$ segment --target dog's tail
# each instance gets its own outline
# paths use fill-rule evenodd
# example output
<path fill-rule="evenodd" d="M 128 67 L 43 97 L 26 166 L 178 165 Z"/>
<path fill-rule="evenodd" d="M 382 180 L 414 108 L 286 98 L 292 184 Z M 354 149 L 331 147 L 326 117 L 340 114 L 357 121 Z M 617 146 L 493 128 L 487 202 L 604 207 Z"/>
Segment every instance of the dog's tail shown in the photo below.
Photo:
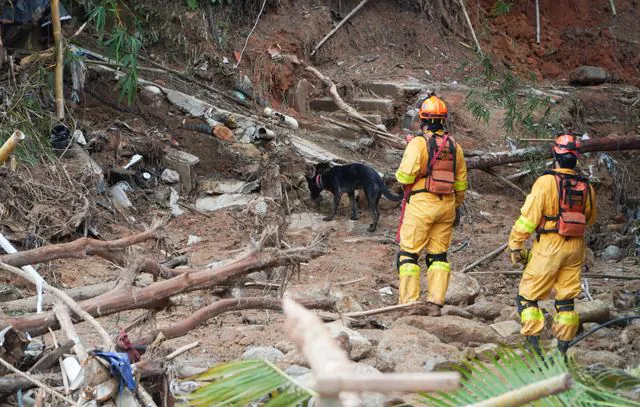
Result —
<path fill-rule="evenodd" d="M 392 201 L 397 202 L 401 201 L 403 199 L 403 195 L 395 194 L 388 189 L 387 187 L 383 182 L 381 186 L 382 190 L 382 194 L 388 199 Z"/>

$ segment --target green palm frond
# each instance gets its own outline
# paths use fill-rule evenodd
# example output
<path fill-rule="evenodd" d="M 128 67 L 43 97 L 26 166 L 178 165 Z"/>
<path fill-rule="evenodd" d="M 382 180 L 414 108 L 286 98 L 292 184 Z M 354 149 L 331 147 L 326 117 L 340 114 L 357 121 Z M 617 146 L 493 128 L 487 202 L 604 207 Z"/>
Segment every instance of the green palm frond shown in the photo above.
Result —
<path fill-rule="evenodd" d="M 198 385 L 194 391 L 186 395 L 174 395 L 183 405 L 194 406 L 245 406 L 255 403 L 269 407 L 284 407 L 304 405 L 316 394 L 302 386 L 271 363 L 263 360 L 241 360 L 220 364 L 199 375 L 184 381 L 185 383 L 194 382 Z"/>
<path fill-rule="evenodd" d="M 477 360 L 466 362 L 458 369 L 463 376 L 460 389 L 451 393 L 424 394 L 423 398 L 427 405 L 447 407 L 473 404 L 546 379 L 566 373 L 571 373 L 574 383 L 568 391 L 541 399 L 533 403 L 534 406 L 612 406 L 640 406 L 640 403 L 621 395 L 617 391 L 637 389 L 640 379 L 631 373 L 615 369 L 610 369 L 602 366 L 597 369 L 579 367 L 571 361 L 566 363 L 563 356 L 557 351 L 550 352 L 544 360 L 527 350 L 516 350 L 504 347 L 496 351 L 496 356 L 492 362 L 487 363 Z"/>

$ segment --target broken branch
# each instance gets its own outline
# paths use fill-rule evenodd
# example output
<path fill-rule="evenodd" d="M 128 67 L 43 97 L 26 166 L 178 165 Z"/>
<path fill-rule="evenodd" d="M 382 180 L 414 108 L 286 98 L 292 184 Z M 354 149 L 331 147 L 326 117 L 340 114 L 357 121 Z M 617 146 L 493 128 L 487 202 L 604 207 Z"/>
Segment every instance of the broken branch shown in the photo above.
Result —
<path fill-rule="evenodd" d="M 116 282 L 108 282 L 104 283 L 94 284 L 75 288 L 63 291 L 70 297 L 77 301 L 81 301 L 87 299 L 96 297 L 109 291 L 115 287 Z M 0 309 L 6 313 L 25 312 L 36 312 L 36 306 L 37 296 L 32 296 L 32 297 L 1 303 L 0 304 Z M 52 306 L 55 300 L 52 295 L 45 293 L 43 296 L 43 308 Z"/>
<path fill-rule="evenodd" d="M 65 113 L 64 108 L 63 77 L 63 69 L 64 69 L 61 26 L 60 15 L 60 9 L 59 0 L 51 0 L 51 18 L 55 48 L 56 61 L 55 68 L 55 89 L 54 87 L 56 110 L 56 118 L 59 120 L 64 120 Z"/>
<path fill-rule="evenodd" d="M 508 244 L 509 243 L 503 243 L 503 244 L 493 251 L 485 255 L 484 256 L 465 267 L 459 272 L 464 273 L 465 273 L 477 266 L 488 260 L 492 259 L 498 255 L 505 250 Z"/>
<path fill-rule="evenodd" d="M 125 310 L 136 309 L 155 309 L 164 305 L 171 296 L 196 290 L 205 289 L 224 283 L 252 272 L 272 267 L 290 265 L 306 261 L 321 254 L 320 248 L 310 247 L 289 249 L 284 251 L 272 250 L 251 254 L 229 263 L 212 269 L 200 270 L 188 270 L 184 273 L 171 279 L 158 282 L 143 288 L 118 289 L 95 298 L 81 302 L 79 307 L 90 315 L 99 316 L 105 316 Z M 46 332 L 48 328 L 57 329 L 59 325 L 49 311 L 40 314 L 19 318 L 6 319 L 0 328 L 11 324 L 17 330 L 29 332 L 33 336 L 38 336 Z M 7 269 L 7 265 L 0 263 L 0 269 Z M 46 289 L 53 288 L 46 285 Z"/>
<path fill-rule="evenodd" d="M 220 300 L 206 307 L 202 308 L 189 317 L 168 327 L 157 330 L 137 341 L 133 341 L 137 344 L 151 344 L 160 333 L 168 340 L 181 337 L 212 318 L 225 312 L 252 309 L 269 309 L 278 310 L 282 308 L 282 300 L 277 298 L 236 298 Z M 307 300 L 300 300 L 301 303 L 310 308 L 329 308 L 333 303 L 329 300 L 318 300 L 311 299 Z"/>
<path fill-rule="evenodd" d="M 362 0 L 359 4 L 340 21 L 330 32 L 323 37 L 313 49 L 310 55 L 314 55 L 323 44 L 334 34 L 339 30 L 341 26 L 347 22 L 352 16 L 366 4 L 370 0 Z"/>

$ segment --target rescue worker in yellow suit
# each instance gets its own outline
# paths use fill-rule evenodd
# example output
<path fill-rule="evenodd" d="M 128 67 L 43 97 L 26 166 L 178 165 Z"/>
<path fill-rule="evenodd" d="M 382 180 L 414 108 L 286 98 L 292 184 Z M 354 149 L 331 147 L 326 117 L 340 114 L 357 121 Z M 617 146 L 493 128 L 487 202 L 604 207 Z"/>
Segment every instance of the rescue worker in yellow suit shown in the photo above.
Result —
<path fill-rule="evenodd" d="M 445 121 L 447 117 L 447 106 L 438 96 L 433 95 L 423 101 L 419 110 L 421 121 L 421 132 L 409 141 L 395 177 L 405 188 L 404 216 L 399 229 L 399 252 L 397 256 L 397 264 L 399 275 L 399 304 L 406 304 L 418 301 L 420 294 L 420 268 L 418 261 L 420 253 L 426 248 L 426 256 L 428 291 L 426 304 L 414 312 L 439 317 L 444 302 L 450 276 L 450 265 L 447 261 L 447 251 L 451 241 L 454 224 L 459 222 L 460 210 L 467 187 L 467 169 L 462 149 L 445 129 Z"/>
<path fill-rule="evenodd" d="M 585 254 L 584 236 L 586 227 L 594 224 L 597 213 L 595 192 L 589 182 L 575 171 L 581 141 L 573 134 L 564 134 L 557 137 L 553 146 L 554 168 L 537 179 L 521 210 L 521 215 L 512 227 L 508 245 L 512 264 L 526 264 L 519 287 L 517 306 L 522 325 L 521 333 L 525 336 L 526 341 L 540 355 L 539 336 L 544 326 L 544 317 L 537 301 L 546 298 L 554 288 L 556 313 L 552 327 L 553 335 L 557 338 L 559 350 L 565 354 L 570 342 L 575 338 L 579 325 L 579 318 L 574 309 L 574 300 L 581 292 L 580 278 Z M 524 249 L 524 243 L 534 231 L 538 233 L 531 251 Z"/>

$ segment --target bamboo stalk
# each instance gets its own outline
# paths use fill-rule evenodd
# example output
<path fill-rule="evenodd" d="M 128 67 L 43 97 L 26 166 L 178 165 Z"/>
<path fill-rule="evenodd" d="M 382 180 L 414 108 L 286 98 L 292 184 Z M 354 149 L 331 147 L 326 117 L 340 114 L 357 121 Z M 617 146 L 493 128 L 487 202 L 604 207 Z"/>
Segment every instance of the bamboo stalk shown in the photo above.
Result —
<path fill-rule="evenodd" d="M 533 383 L 492 398 L 473 404 L 466 407 L 513 407 L 525 405 L 539 399 L 566 391 L 573 385 L 570 373 L 566 373 L 548 379 Z"/>
<path fill-rule="evenodd" d="M 459 272 L 464 273 L 465 273 L 482 263 L 497 256 L 498 255 L 507 247 L 508 243 L 503 243 L 502 245 L 495 250 L 485 255 L 484 256 L 465 267 Z"/>
<path fill-rule="evenodd" d="M 342 25 L 344 24 L 359 10 L 369 1 L 367 0 L 362 0 L 359 4 L 340 21 L 328 34 L 326 34 L 314 48 L 311 53 L 312 57 L 324 43 L 339 30 Z"/>
<path fill-rule="evenodd" d="M 477 48 L 477 50 L 481 57 L 485 56 L 484 55 L 472 24 L 466 9 L 466 7 L 464 3 L 464 0 L 459 0 L 460 4 L 461 4 L 462 10 L 470 30 L 474 41 Z"/>
<path fill-rule="evenodd" d="M 536 43 L 540 45 L 540 21 L 539 4 L 539 0 L 535 0 L 536 22 Z"/>
<path fill-rule="evenodd" d="M 614 17 L 617 16 L 617 13 L 615 5 L 614 0 L 609 0 L 609 3 L 611 8 L 612 14 Z"/>
<path fill-rule="evenodd" d="M 55 71 L 55 88 L 54 88 L 56 108 L 56 116 L 58 120 L 64 120 L 64 105 L 63 82 L 63 58 L 62 39 L 60 15 L 60 9 L 59 0 L 51 0 L 51 18 L 52 22 L 55 47 L 56 60 Z"/>
<path fill-rule="evenodd" d="M 14 151 L 18 144 L 26 138 L 25 134 L 19 130 L 15 130 L 14 132 L 5 142 L 0 148 L 0 165 L 2 165 L 8 158 L 13 151 Z"/>

